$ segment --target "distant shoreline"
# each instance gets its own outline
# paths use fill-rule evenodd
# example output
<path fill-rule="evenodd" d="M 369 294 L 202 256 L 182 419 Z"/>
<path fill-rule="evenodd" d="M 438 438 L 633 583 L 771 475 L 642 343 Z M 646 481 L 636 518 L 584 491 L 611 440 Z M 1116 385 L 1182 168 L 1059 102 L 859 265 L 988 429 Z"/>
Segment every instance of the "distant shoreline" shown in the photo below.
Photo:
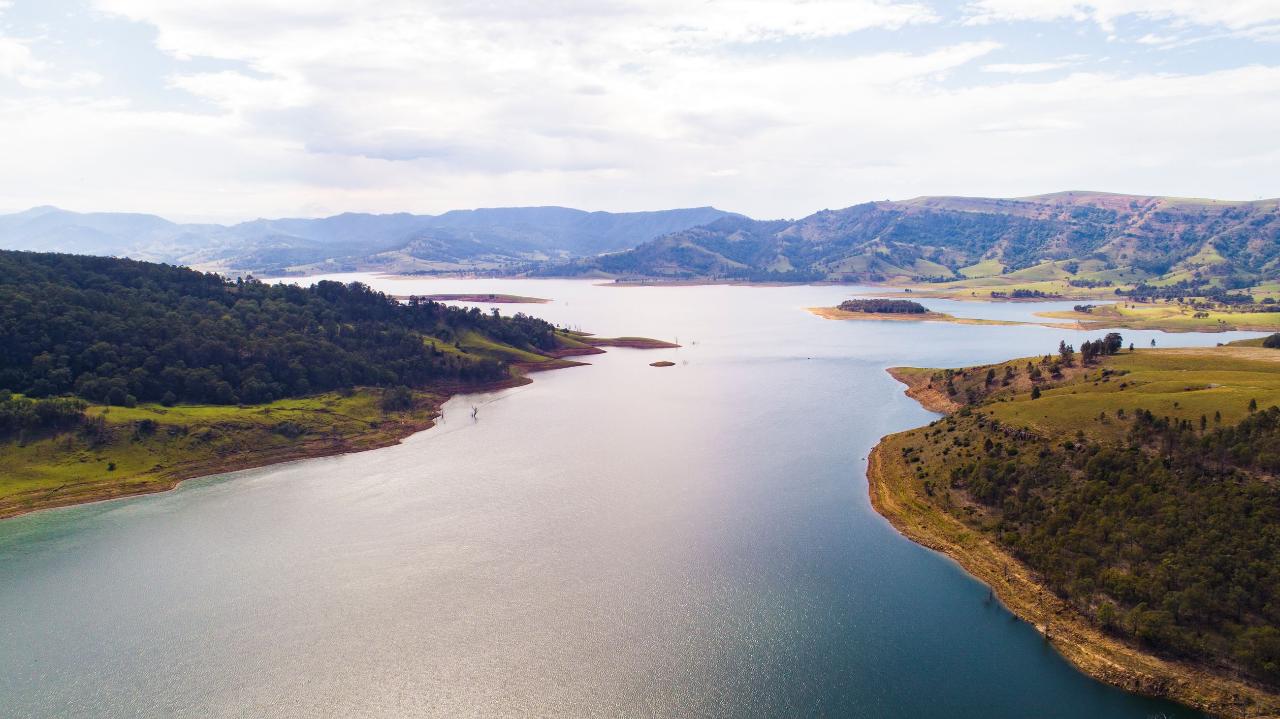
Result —
<path fill-rule="evenodd" d="M 469 302 L 492 304 L 545 304 L 552 301 L 548 299 L 507 294 L 473 293 L 447 294 L 412 295 L 393 295 L 398 299 L 408 299 L 415 296 L 421 299 L 440 302 L 448 301 Z"/>

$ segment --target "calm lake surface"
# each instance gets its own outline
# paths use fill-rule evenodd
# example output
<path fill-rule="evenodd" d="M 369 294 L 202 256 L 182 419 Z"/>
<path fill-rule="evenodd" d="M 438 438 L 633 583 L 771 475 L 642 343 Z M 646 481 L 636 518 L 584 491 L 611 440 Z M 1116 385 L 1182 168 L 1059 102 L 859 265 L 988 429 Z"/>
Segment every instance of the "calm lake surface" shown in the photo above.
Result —
<path fill-rule="evenodd" d="M 881 436 L 931 420 L 883 370 L 891 365 L 958 366 L 1042 353 L 1098 335 L 1046 328 L 823 320 L 803 310 L 847 298 L 850 287 L 598 287 L 586 282 L 397 280 L 359 277 L 393 293 L 504 292 L 554 299 L 552 304 L 503 306 L 602 334 L 679 338 L 681 350 L 611 350 L 584 367 L 542 373 L 527 387 L 451 400 L 442 424 L 395 447 L 191 481 L 167 494 L 40 513 L 0 523 L 0 717 L 802 716 L 863 717 L 1193 717 L 1198 713 L 1116 691 L 1079 674 L 949 560 L 904 540 L 868 506 L 864 458 Z M 1016 319 L 1065 303 L 987 304 L 926 300 L 930 308 L 965 316 Z M 1209 345 L 1241 336 L 1125 332 L 1139 346 Z M 665 370 L 647 366 L 664 358 L 678 364 Z"/>

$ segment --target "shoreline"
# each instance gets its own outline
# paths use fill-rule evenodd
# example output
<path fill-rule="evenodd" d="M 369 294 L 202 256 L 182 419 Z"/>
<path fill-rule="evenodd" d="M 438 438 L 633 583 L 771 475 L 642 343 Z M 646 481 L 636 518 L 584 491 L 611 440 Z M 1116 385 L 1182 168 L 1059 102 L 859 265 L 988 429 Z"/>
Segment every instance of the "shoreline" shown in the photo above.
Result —
<path fill-rule="evenodd" d="M 361 452 L 395 445 L 412 435 L 434 427 L 444 403 L 459 395 L 495 391 L 529 384 L 533 380 L 521 374 L 506 380 L 467 387 L 459 385 L 430 388 L 436 399 L 409 418 L 385 422 L 362 432 L 304 440 L 288 446 L 244 451 L 217 460 L 194 460 L 126 484 L 86 484 L 82 491 L 66 493 L 42 501 L 39 494 L 49 495 L 62 488 L 38 493 L 36 497 L 24 499 L 25 495 L 13 495 L 0 502 L 0 521 L 38 512 L 167 492 L 189 480 L 309 459 Z M 584 364 L 567 362 L 546 368 L 547 370 Z M 539 371 L 543 367 L 524 371 Z"/>
<path fill-rule="evenodd" d="M 451 383 L 422 388 L 431 399 L 408 417 L 380 421 L 362 431 L 308 438 L 286 446 L 244 450 L 217 459 L 195 459 L 125 483 L 87 483 L 81 488 L 52 496 L 64 487 L 0 497 L 0 521 L 38 512 L 167 492 L 189 480 L 303 460 L 361 452 L 397 445 L 410 436 L 434 427 L 444 404 L 456 396 L 498 391 L 526 385 L 535 381 L 527 374 L 586 365 L 565 357 L 605 353 L 603 349 L 592 347 L 566 348 L 549 353 L 547 361 L 512 364 L 513 374 L 507 379 L 473 385 Z M 645 349 L 650 347 L 638 345 L 615 345 Z M 648 340 L 656 345 L 669 345 L 656 340 Z"/>
<path fill-rule="evenodd" d="M 915 428 L 884 436 L 867 457 L 868 495 L 873 509 L 909 540 L 947 556 L 973 577 L 989 587 L 1005 608 L 1017 617 L 1033 625 L 1060 654 L 1083 673 L 1095 679 L 1133 693 L 1170 700 L 1228 719 L 1256 719 L 1280 716 L 1280 697 L 1232 678 L 1217 675 L 1192 664 L 1161 658 L 1101 631 L 1038 581 L 1033 571 L 979 531 L 968 526 L 932 503 L 917 486 L 901 455 Z M 903 368 L 891 368 L 889 374 L 907 386 L 906 394 L 931 411 L 947 413 L 959 406 Z"/>
<path fill-rule="evenodd" d="M 921 383 L 918 379 L 918 375 L 924 374 L 925 370 L 916 370 L 916 368 L 894 367 L 885 370 L 889 375 L 907 387 L 904 394 L 920 403 L 926 410 L 941 414 L 947 414 L 959 410 L 961 406 L 942 391 L 932 387 L 930 383 Z"/>

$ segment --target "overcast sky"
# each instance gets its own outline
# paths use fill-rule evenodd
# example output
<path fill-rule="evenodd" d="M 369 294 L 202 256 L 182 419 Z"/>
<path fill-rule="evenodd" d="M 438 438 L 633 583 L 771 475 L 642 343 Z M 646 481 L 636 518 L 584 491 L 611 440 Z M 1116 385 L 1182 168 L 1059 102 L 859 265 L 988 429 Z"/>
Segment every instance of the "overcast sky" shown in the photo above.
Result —
<path fill-rule="evenodd" d="M 1280 196 L 1280 0 L 813 0 L 809 2 L 730 0 L 353 1 L 349 0 L 0 0 L 0 211 L 50 203 L 70 209 L 155 212 L 177 220 L 231 220 L 358 211 L 437 212 L 453 208 L 551 204 L 616 211 L 711 205 L 763 218 L 794 217 L 869 200 L 936 194 L 1011 196 L 1075 189 L 1247 199 Z"/>

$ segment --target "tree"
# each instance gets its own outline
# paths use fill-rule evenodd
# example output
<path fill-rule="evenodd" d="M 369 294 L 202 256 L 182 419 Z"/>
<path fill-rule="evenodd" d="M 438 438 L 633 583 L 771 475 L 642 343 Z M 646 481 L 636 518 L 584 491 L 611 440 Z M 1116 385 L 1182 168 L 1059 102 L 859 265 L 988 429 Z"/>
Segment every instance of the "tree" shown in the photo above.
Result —
<path fill-rule="evenodd" d="M 1073 365 L 1074 351 L 1073 346 L 1066 344 L 1064 339 L 1059 343 L 1058 354 L 1063 365 L 1069 367 Z"/>
<path fill-rule="evenodd" d="M 1037 386 L 1033 386 L 1031 393 L 1031 399 L 1036 399 L 1040 398 L 1041 394 L 1040 386 L 1036 385 Z"/>
<path fill-rule="evenodd" d="M 383 412 L 403 411 L 412 409 L 414 402 L 413 394 L 410 389 L 404 386 L 398 386 L 383 390 L 380 406 Z"/>
<path fill-rule="evenodd" d="M 1123 342 L 1121 334 L 1115 332 L 1111 332 L 1106 335 L 1103 340 L 1103 350 L 1105 354 L 1110 355 L 1116 354 L 1123 347 Z"/>

